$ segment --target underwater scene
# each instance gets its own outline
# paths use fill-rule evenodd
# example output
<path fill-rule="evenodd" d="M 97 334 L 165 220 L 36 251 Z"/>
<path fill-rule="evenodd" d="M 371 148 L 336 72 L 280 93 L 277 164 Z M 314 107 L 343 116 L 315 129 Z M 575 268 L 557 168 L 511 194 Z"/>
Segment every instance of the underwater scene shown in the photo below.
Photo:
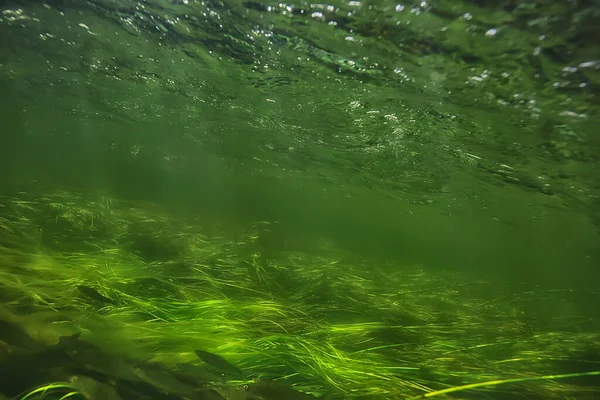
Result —
<path fill-rule="evenodd" d="M 387 400 L 391 399 L 590 400 L 600 398 L 600 19 L 600 2 L 593 0 L 350 0 L 278 2 L 259 0 L 0 0 L 0 400 Z"/>

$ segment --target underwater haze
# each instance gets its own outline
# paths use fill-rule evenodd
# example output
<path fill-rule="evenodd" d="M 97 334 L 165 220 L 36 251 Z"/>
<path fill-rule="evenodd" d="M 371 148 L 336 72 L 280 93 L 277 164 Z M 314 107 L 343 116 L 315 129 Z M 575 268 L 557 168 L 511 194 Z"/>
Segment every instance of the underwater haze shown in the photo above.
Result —
<path fill-rule="evenodd" d="M 274 400 L 282 398 L 389 399 L 436 397 L 458 399 L 591 399 L 600 397 L 600 45 L 600 3 L 592 0 L 479 1 L 475 0 L 282 2 L 221 0 L 0 0 L 0 376 L 0 393 L 12 399 L 181 399 Z"/>

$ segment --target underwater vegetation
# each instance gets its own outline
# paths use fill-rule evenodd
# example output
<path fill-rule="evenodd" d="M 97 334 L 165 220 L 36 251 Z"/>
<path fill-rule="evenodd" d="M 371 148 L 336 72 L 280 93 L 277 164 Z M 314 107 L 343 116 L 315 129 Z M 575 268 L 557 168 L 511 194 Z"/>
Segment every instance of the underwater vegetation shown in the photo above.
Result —
<path fill-rule="evenodd" d="M 600 396 L 600 337 L 596 307 L 600 294 L 506 282 L 467 282 L 467 278 L 411 265 L 376 265 L 331 247 L 325 256 L 287 250 L 266 258 L 256 244 L 269 222 L 256 223 L 256 227 L 230 237 L 205 228 L 200 220 L 180 219 L 155 205 L 68 192 L 22 193 L 0 199 L 0 393 L 11 399 L 262 399 L 396 399 L 400 398 L 591 399 Z"/>

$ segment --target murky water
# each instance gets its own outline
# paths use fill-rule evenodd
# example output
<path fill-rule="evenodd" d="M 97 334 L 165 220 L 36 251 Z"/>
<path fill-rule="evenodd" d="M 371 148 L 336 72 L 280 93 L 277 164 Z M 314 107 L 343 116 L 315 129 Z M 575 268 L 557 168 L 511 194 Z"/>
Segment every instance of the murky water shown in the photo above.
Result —
<path fill-rule="evenodd" d="M 592 375 L 458 390 L 456 396 L 480 398 L 491 390 L 493 398 L 593 398 L 597 393 L 599 300 L 600 214 L 598 87 L 600 82 L 599 5 L 591 1 L 484 2 L 468 1 L 284 3 L 272 2 L 63 0 L 59 1 L 0 1 L 0 177 L 2 197 L 0 208 L 0 298 L 7 332 L 0 339 L 8 345 L 2 368 L 20 376 L 39 358 L 55 359 L 25 379 L 0 380 L 0 393 L 11 396 L 50 382 L 64 382 L 51 393 L 59 398 L 71 390 L 86 398 L 280 398 L 305 393 L 343 398 L 404 398 L 480 382 L 583 373 Z M 212 352 L 243 372 L 235 377 L 198 359 L 196 348 Z M 108 352 L 107 361 L 91 361 L 72 354 L 79 345 L 93 360 Z M 24 328 L 33 342 L 15 340 Z M 245 391 L 241 386 L 263 378 Z"/>

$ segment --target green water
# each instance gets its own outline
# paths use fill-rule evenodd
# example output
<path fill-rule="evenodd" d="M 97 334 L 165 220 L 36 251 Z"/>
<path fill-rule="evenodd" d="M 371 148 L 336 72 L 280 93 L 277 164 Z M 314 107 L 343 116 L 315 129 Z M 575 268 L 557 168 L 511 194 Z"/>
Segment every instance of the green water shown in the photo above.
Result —
<path fill-rule="evenodd" d="M 3 304 L 19 316 L 52 308 L 133 324 L 121 311 L 173 312 L 168 335 L 191 362 L 193 344 L 224 351 L 252 372 L 249 377 L 281 378 L 308 393 L 332 393 L 340 398 L 405 398 L 448 387 L 487 381 L 600 370 L 598 327 L 600 244 L 600 152 L 598 86 L 600 82 L 600 3 L 593 1 L 369 1 L 301 2 L 161 0 L 0 1 L 0 160 Z M 413 342 L 415 357 L 383 352 L 372 363 L 374 370 L 330 361 L 312 369 L 308 360 L 280 367 L 256 341 L 273 334 L 266 328 L 221 332 L 234 346 L 219 348 L 219 332 L 210 330 L 211 344 L 180 338 L 179 321 L 191 321 L 184 304 L 223 297 L 238 302 L 251 301 L 231 288 L 235 285 L 253 291 L 257 297 L 308 312 L 316 304 L 319 323 L 384 324 L 382 331 L 364 342 L 388 347 Z M 213 284 L 209 297 L 170 294 L 134 300 L 140 293 L 117 285 L 136 277 L 159 276 L 186 290 L 204 290 L 202 285 L 188 287 L 185 279 L 201 279 L 189 265 L 208 265 L 211 278 L 231 282 L 224 286 Z M 583 377 L 556 388 L 512 386 L 504 392 L 478 392 L 470 398 L 595 398 L 599 381 Z M 31 263 L 32 256 L 53 258 L 57 276 L 73 278 L 53 286 L 28 285 L 27 274 L 12 265 Z M 528 349 L 476 355 L 466 350 L 491 343 L 522 342 L 548 334 L 547 341 L 531 343 L 529 363 L 501 372 L 496 365 L 514 365 Z M 79 283 L 126 302 L 108 312 L 88 298 L 69 309 Z M 431 367 L 424 358 L 444 359 L 446 352 L 434 350 L 445 340 L 473 358 L 463 362 L 464 374 L 447 365 Z M 342 378 L 347 371 L 381 371 L 398 367 L 407 369 L 372 382 Z M 373 347 L 358 339 L 347 347 L 332 339 L 332 347 L 355 355 Z M 139 350 L 136 359 L 169 347 L 164 337 Z M 529 327 L 501 336 L 493 325 L 508 326 L 514 320 Z M 423 323 L 432 330 L 399 334 L 386 331 Z M 87 267 L 115 264 L 112 276 L 99 277 Z M 110 249 L 111 261 L 95 261 L 97 248 Z M 457 323 L 482 324 L 476 334 L 457 327 Z M 409 309 L 397 309 L 404 293 L 412 292 Z M 196 235 L 213 248 L 199 256 Z M 490 302 L 500 307 L 483 315 L 475 314 Z M 50 301 L 45 296 L 64 291 L 70 295 Z M 62 382 L 74 373 L 68 369 L 65 376 L 47 375 Z M 158 297 L 181 305 L 155 305 Z M 182 360 L 166 356 L 159 360 L 167 365 Z M 284 328 L 289 340 L 303 335 Z M 31 385 L 47 383 L 43 373 Z M 7 397 L 26 389 L 9 388 Z M 36 293 L 49 302 L 36 302 Z"/>

